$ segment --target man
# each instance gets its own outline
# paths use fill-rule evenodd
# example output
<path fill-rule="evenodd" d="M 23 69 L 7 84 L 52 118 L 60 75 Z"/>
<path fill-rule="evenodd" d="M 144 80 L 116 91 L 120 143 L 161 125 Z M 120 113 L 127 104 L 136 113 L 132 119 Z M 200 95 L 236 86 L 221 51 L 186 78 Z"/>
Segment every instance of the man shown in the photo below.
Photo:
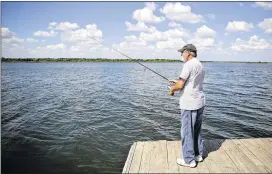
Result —
<path fill-rule="evenodd" d="M 203 161 L 203 143 L 201 135 L 200 135 L 202 123 L 203 112 L 205 104 L 205 97 L 203 91 L 203 83 L 205 74 L 204 69 L 201 63 L 197 58 L 197 50 L 195 46 L 191 44 L 187 44 L 182 48 L 178 50 L 181 54 L 183 58 L 184 63 L 183 68 L 178 80 L 168 80 L 174 84 L 170 89 L 170 95 L 174 95 L 174 91 L 180 91 L 180 97 L 181 121 L 181 131 L 182 151 L 183 157 L 177 159 L 177 163 L 180 165 L 190 167 L 196 167 L 196 161 L 199 162 Z"/>

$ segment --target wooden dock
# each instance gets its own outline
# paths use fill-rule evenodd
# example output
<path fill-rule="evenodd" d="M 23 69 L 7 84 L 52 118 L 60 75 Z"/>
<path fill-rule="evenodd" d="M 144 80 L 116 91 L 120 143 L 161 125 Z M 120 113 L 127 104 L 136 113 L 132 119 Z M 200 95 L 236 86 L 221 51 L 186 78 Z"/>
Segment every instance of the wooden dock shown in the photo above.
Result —
<path fill-rule="evenodd" d="M 229 139 L 223 140 L 219 139 L 213 140 L 204 140 L 204 147 L 206 152 L 204 161 L 197 164 L 197 167 L 193 168 L 180 166 L 176 163 L 176 159 L 181 157 L 181 141 L 165 141 L 165 140 L 145 142 L 135 142 L 131 147 L 122 173 L 272 173 L 272 138 L 254 138 L 252 139 Z"/>

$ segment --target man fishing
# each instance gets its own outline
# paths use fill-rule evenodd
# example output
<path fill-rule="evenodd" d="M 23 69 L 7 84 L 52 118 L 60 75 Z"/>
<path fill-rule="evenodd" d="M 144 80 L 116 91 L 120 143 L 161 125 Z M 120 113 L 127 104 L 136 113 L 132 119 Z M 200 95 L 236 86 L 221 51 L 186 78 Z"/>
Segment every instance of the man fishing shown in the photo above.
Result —
<path fill-rule="evenodd" d="M 178 50 L 183 58 L 184 63 L 183 68 L 178 80 L 168 80 L 175 85 L 171 86 L 169 94 L 173 96 L 176 91 L 180 91 L 180 98 L 179 102 L 181 111 L 181 130 L 182 152 L 182 157 L 177 159 L 177 164 L 184 166 L 191 167 L 196 167 L 196 161 L 199 162 L 203 161 L 203 143 L 202 138 L 200 134 L 201 130 L 203 113 L 205 104 L 205 96 L 203 90 L 203 84 L 205 73 L 204 69 L 201 63 L 197 58 L 197 50 L 195 46 L 191 44 L 187 44 L 182 48 Z"/>

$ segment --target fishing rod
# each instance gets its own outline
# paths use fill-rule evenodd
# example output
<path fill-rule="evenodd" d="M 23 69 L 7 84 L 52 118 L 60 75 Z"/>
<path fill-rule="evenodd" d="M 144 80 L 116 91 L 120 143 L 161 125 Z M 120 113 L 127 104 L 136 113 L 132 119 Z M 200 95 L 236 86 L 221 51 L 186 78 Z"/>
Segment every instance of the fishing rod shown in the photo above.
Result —
<path fill-rule="evenodd" d="M 103 45 L 107 46 L 107 47 L 112 49 L 126 57 L 130 59 L 144 67 L 149 70 L 158 75 L 169 82 L 169 79 L 162 75 L 151 69 L 139 62 L 135 60 L 121 52 L 116 49 L 115 49 L 108 45 L 90 36 L 87 36 L 94 40 L 102 44 Z"/>

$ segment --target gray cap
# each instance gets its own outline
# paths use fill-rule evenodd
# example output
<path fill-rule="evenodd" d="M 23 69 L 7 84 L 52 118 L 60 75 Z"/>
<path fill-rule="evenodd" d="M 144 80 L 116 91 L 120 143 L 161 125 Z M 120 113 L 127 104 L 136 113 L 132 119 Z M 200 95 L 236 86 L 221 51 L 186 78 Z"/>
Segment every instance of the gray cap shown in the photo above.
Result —
<path fill-rule="evenodd" d="M 196 47 L 192 44 L 188 44 L 184 46 L 182 46 L 184 47 L 180 49 L 177 51 L 182 53 L 186 50 L 192 52 L 194 52 L 197 58 L 197 51 Z"/>

